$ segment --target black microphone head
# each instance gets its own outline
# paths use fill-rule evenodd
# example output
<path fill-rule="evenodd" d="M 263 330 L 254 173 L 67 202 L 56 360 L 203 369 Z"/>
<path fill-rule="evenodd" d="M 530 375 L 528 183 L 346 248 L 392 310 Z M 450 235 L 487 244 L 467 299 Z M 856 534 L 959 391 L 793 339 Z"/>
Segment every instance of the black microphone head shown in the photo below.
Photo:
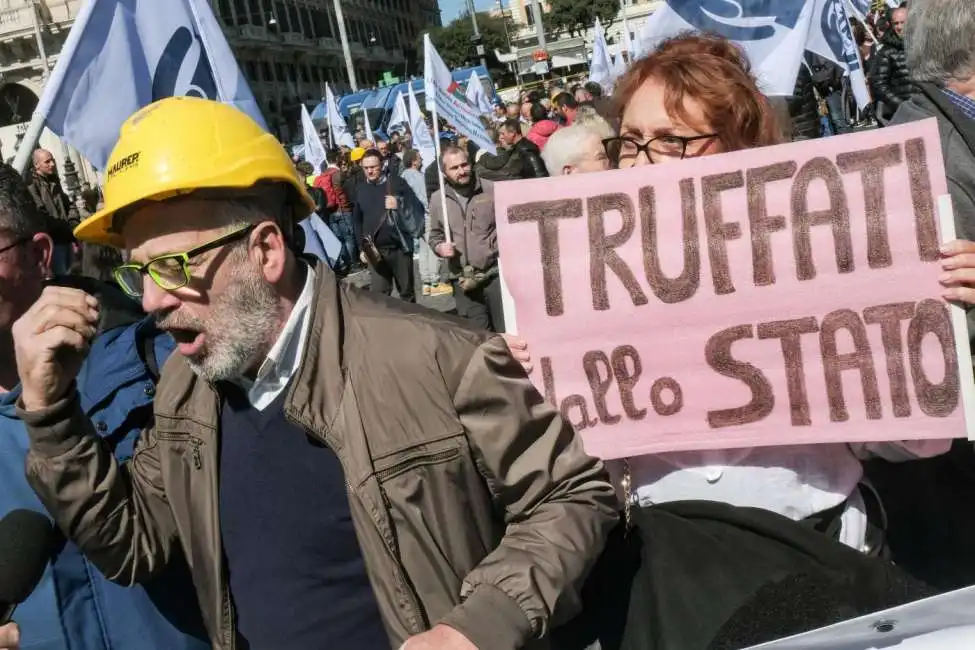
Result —
<path fill-rule="evenodd" d="M 40 581 L 52 553 L 55 540 L 55 530 L 51 521 L 46 515 L 30 510 L 18 509 L 9 512 L 0 521 L 0 603 L 10 605 L 20 603 L 27 599 Z"/>

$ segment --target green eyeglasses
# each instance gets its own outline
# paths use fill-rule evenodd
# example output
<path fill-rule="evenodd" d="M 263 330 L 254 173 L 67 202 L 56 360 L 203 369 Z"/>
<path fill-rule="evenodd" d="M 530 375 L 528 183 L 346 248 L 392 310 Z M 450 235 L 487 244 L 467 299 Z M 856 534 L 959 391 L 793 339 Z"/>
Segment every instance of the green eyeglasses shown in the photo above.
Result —
<path fill-rule="evenodd" d="M 204 253 L 244 238 L 255 228 L 257 224 L 252 224 L 227 234 L 184 253 L 172 253 L 155 258 L 144 264 L 125 264 L 115 268 L 113 274 L 118 285 L 131 297 L 141 298 L 143 294 L 143 276 L 147 274 L 157 286 L 166 291 L 172 291 L 186 286 L 190 281 L 191 276 L 188 264 L 191 259 Z"/>

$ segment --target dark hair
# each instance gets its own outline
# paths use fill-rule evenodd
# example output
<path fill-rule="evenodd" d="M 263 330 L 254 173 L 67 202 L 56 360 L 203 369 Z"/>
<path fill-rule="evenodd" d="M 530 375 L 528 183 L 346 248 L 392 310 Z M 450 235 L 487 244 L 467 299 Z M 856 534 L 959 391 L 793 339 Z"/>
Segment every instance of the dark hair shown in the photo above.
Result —
<path fill-rule="evenodd" d="M 584 87 L 595 100 L 603 96 L 603 92 L 602 88 L 598 83 L 594 82 L 587 82 Z"/>
<path fill-rule="evenodd" d="M 367 158 L 375 158 L 379 160 L 380 164 L 383 162 L 383 157 L 381 153 L 376 149 L 368 149 L 364 154 L 360 160 L 360 167 Z"/>
<path fill-rule="evenodd" d="M 625 111 L 638 90 L 651 79 L 665 87 L 664 100 L 665 110 L 671 118 L 689 122 L 685 107 L 685 98 L 691 98 L 700 105 L 707 128 L 718 130 L 721 141 L 727 152 L 776 144 L 781 141 L 781 134 L 769 102 L 759 89 L 743 51 L 730 41 L 718 35 L 687 32 L 664 41 L 654 52 L 633 64 L 617 82 L 613 97 L 618 118 L 622 121 Z"/>
<path fill-rule="evenodd" d="M 501 125 L 499 129 L 514 133 L 521 133 L 521 123 L 519 119 L 515 118 L 506 119 Z"/>
<path fill-rule="evenodd" d="M 533 122 L 537 122 L 548 119 L 548 110 L 543 106 L 539 103 L 533 103 L 531 107 L 530 114 L 531 119 Z"/>
<path fill-rule="evenodd" d="M 302 176 L 309 176 L 315 173 L 315 169 L 311 163 L 307 161 L 300 161 L 295 167 Z"/>
<path fill-rule="evenodd" d="M 35 203 L 21 174 L 8 164 L 0 164 L 0 230 L 9 231 L 16 239 L 30 237 L 41 232 L 52 234 L 56 227 L 54 217 L 39 209 Z"/>
<path fill-rule="evenodd" d="M 406 149 L 403 155 L 403 165 L 406 169 L 412 167 L 413 163 L 421 159 L 420 153 L 414 149 Z"/>
<path fill-rule="evenodd" d="M 567 92 L 558 93 L 552 102 L 559 108 L 568 108 L 573 109 L 578 108 L 578 104 L 573 95 Z"/>
<path fill-rule="evenodd" d="M 82 248 L 81 275 L 107 282 L 114 282 L 113 270 L 124 262 L 120 251 L 109 247 L 89 243 L 85 243 Z"/>

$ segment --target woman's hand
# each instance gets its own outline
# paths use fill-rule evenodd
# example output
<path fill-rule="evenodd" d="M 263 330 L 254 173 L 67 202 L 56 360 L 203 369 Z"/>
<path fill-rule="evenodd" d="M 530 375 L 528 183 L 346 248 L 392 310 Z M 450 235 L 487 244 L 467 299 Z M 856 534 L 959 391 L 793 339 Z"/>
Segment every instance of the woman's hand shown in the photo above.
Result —
<path fill-rule="evenodd" d="M 975 242 L 964 240 L 957 240 L 944 244 L 941 249 L 943 272 L 939 278 L 940 284 L 945 288 L 942 293 L 942 297 L 946 300 L 975 305 Z"/>
<path fill-rule="evenodd" d="M 527 373 L 531 373 L 533 368 L 527 342 L 521 338 L 511 334 L 500 334 L 507 345 L 512 356 L 516 360 L 522 365 Z"/>

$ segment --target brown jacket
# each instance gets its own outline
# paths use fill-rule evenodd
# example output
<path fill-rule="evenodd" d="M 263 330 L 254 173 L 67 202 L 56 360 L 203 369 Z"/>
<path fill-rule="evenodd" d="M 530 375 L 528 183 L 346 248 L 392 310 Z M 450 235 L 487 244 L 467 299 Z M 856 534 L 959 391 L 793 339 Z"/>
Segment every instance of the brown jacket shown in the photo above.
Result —
<path fill-rule="evenodd" d="M 446 199 L 441 191 L 437 191 L 432 195 L 429 205 L 430 231 L 429 246 L 434 248 L 445 241 L 445 234 L 442 203 L 446 203 L 451 236 L 459 255 L 451 260 L 455 272 L 469 265 L 480 271 L 487 271 L 496 265 L 498 254 L 493 187 L 492 181 L 477 178 L 474 194 L 468 199 L 458 194 L 449 184 L 445 184 Z"/>
<path fill-rule="evenodd" d="M 472 330 L 447 316 L 339 285 L 332 274 L 320 266 L 307 350 L 286 394 L 285 416 L 334 449 L 344 469 L 354 525 L 392 647 L 442 621 L 461 631 L 482 650 L 520 649 L 578 610 L 580 587 L 615 521 L 616 499 L 601 462 L 586 455 L 577 434 L 539 395 L 500 338 Z M 119 467 L 84 415 L 75 392 L 43 412 L 22 413 L 29 432 L 28 480 L 61 527 L 110 579 L 124 584 L 141 583 L 162 571 L 178 543 L 188 560 L 211 639 L 218 650 L 234 649 L 234 617 L 223 564 L 217 501 L 220 400 L 211 387 L 194 375 L 183 359 L 176 354 L 166 363 L 155 399 L 155 426 L 142 434 L 131 462 Z"/>

